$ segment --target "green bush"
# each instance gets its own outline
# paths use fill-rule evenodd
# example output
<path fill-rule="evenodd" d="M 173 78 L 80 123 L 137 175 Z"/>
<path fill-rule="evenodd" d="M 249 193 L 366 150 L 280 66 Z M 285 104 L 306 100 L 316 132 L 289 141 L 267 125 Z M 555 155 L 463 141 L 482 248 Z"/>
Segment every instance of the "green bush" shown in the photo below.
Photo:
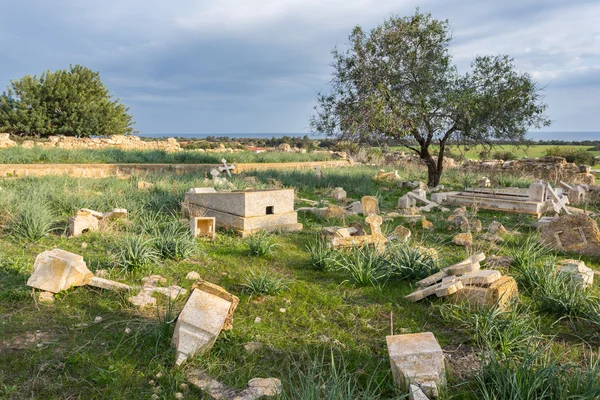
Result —
<path fill-rule="evenodd" d="M 517 159 L 516 155 L 512 152 L 508 151 L 497 151 L 492 154 L 492 159 L 499 160 L 510 161 L 515 160 Z"/>
<path fill-rule="evenodd" d="M 275 295 L 287 289 L 287 285 L 282 279 L 275 277 L 270 273 L 266 271 L 257 273 L 252 270 L 246 278 L 246 283 L 242 284 L 247 291 L 253 294 Z"/>
<path fill-rule="evenodd" d="M 593 165 L 596 163 L 594 157 L 592 153 L 586 151 L 586 149 L 580 148 L 566 147 L 556 146 L 546 150 L 546 156 L 550 156 L 561 157 L 565 158 L 567 162 L 574 163 L 581 165 L 583 164 L 588 165 Z"/>
<path fill-rule="evenodd" d="M 187 225 L 185 225 L 178 221 L 173 221 L 166 225 L 156 237 L 153 243 L 161 258 L 165 259 L 180 260 L 190 257 L 196 249 L 196 240 L 192 235 Z"/>

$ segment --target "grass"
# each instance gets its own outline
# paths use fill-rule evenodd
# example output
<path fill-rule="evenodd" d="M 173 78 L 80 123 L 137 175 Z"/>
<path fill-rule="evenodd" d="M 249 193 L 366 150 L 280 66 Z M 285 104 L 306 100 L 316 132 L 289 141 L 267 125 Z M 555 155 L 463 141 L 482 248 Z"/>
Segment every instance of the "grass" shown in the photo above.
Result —
<path fill-rule="evenodd" d="M 21 147 L 0 149 L 0 164 L 80 164 L 150 163 L 183 164 L 221 164 L 221 159 L 225 157 L 229 163 L 269 163 L 315 161 L 324 161 L 330 159 L 329 153 L 297 153 L 267 152 L 256 154 L 249 151 L 230 153 L 208 153 L 186 150 L 175 152 L 168 152 L 157 150 L 87 149 L 68 149 L 35 147 L 27 150 Z"/>
<path fill-rule="evenodd" d="M 267 271 L 259 272 L 251 271 L 246 278 L 246 282 L 242 285 L 250 294 L 275 295 L 287 289 L 287 285 L 282 279 L 275 277 Z"/>
<path fill-rule="evenodd" d="M 368 245 L 361 248 L 356 246 L 346 252 L 342 252 L 336 260 L 337 270 L 342 272 L 353 283 L 360 286 L 378 286 L 388 280 L 390 276 L 390 270 L 388 261 L 384 253 L 379 251 L 375 246 Z"/>
<path fill-rule="evenodd" d="M 263 257 L 267 256 L 272 255 L 275 248 L 280 245 L 276 242 L 274 236 L 271 234 L 263 232 L 260 232 L 250 236 L 246 239 L 246 243 L 248 248 L 248 254 L 252 256 Z"/>
<path fill-rule="evenodd" d="M 299 212 L 304 232 L 272 235 L 279 247 L 267 257 L 249 255 L 247 241 L 221 229 L 214 241 L 194 241 L 194 251 L 172 258 L 157 250 L 157 241 L 166 228 L 180 219 L 180 203 L 189 188 L 201 186 L 202 176 L 167 174 L 138 177 L 155 185 L 152 190 L 138 190 L 131 180 L 114 178 L 92 179 L 61 177 L 3 179 L 0 183 L 0 221 L 6 230 L 0 241 L 0 397 L 9 399 L 34 398 L 151 398 L 156 390 L 158 398 L 173 398 L 180 391 L 185 399 L 203 398 L 195 388 L 181 389 L 186 369 L 199 367 L 232 388 L 243 388 L 252 377 L 277 377 L 283 381 L 284 399 L 399 399 L 406 395 L 393 386 L 385 340 L 385 335 L 432 331 L 448 356 L 448 386 L 442 395 L 443 399 L 507 398 L 527 387 L 562 387 L 565 398 L 594 398 L 598 327 L 585 321 L 584 329 L 574 330 L 573 320 L 542 309 L 519 277 L 520 302 L 509 314 L 451 308 L 456 317 L 442 314 L 441 308 L 450 304 L 434 296 L 417 303 L 408 303 L 403 297 L 414 290 L 413 282 L 430 267 L 426 261 L 421 267 L 417 254 L 409 254 L 403 264 L 408 274 L 389 278 L 395 245 L 382 255 L 370 250 L 333 252 L 315 239 L 325 226 L 365 224 L 362 216 L 347 216 L 345 221 L 327 220 Z M 54 304 L 36 304 L 26 283 L 37 254 L 56 247 L 82 255 L 90 271 L 107 270 L 107 277 L 139 288 L 142 277 L 158 273 L 166 278 L 165 286 L 176 284 L 189 290 L 194 282 L 184 279 L 188 272 L 196 271 L 206 280 L 218 284 L 241 299 L 234 316 L 234 329 L 221 333 L 210 353 L 189 360 L 183 369 L 173 367 L 175 355 L 170 343 L 173 325 L 169 323 L 184 305 L 185 295 L 173 302 L 156 293 L 158 307 L 141 311 L 127 302 L 129 295 L 85 286 L 58 293 Z M 392 212 L 399 197 L 407 191 L 392 184 L 372 181 L 379 168 L 361 166 L 352 168 L 323 169 L 325 176 L 316 180 L 313 171 L 262 171 L 251 174 L 260 181 L 255 187 L 273 187 L 272 177 L 282 186 L 296 188 L 297 208 L 306 204 L 298 199 L 325 200 L 333 187 L 342 186 L 353 199 L 379 192 L 381 209 Z M 434 247 L 439 253 L 438 267 L 445 267 L 468 257 L 467 250 L 449 244 L 456 231 L 448 230 L 447 212 L 433 211 L 426 216 L 435 226 L 428 231 L 397 216 L 383 222 L 386 233 L 401 223 L 411 230 L 413 240 L 404 246 Z M 534 217 L 479 210 L 477 216 L 486 228 L 494 219 L 521 235 L 507 236 L 507 246 L 485 246 L 486 256 L 519 254 L 519 265 L 534 264 L 538 269 L 558 253 L 531 255 L 535 236 L 526 244 Z M 35 192 L 53 215 L 53 230 L 33 243 L 8 235 L 12 220 L 21 211 L 20 201 Z M 82 206 L 104 212 L 117 207 L 129 210 L 129 221 L 109 221 L 101 230 L 68 240 L 63 234 L 69 216 Z M 481 353 L 483 362 L 497 355 L 498 366 L 483 363 L 484 369 L 477 375 L 464 374 L 462 351 Z M 281 280 L 287 288 L 274 295 L 257 295 L 258 288 L 272 286 L 274 280 Z M 527 365 L 527 345 L 534 342 L 543 354 Z M 422 170 L 398 170 L 402 178 L 422 179 Z M 356 272 L 356 281 L 350 269 L 330 268 L 344 256 Z M 540 373 L 529 380 L 517 366 L 529 365 Z M 115 262 L 120 249 L 131 248 L 122 266 Z M 260 341 L 262 349 L 248 354 L 243 345 Z M 252 271 L 263 277 L 251 281 L 257 292 L 245 288 Z M 557 384 L 553 379 L 535 381 L 550 371 L 559 373 Z M 462 184 L 450 174 L 443 181 L 452 188 Z M 585 258 L 586 265 L 599 270 L 600 259 Z M 233 181 L 241 189 L 248 187 L 241 175 Z M 515 265 L 502 273 L 519 276 Z M 598 296 L 598 287 L 589 288 L 589 296 Z M 173 249 L 169 234 L 164 249 Z M 478 247 L 484 244 L 475 236 Z"/>

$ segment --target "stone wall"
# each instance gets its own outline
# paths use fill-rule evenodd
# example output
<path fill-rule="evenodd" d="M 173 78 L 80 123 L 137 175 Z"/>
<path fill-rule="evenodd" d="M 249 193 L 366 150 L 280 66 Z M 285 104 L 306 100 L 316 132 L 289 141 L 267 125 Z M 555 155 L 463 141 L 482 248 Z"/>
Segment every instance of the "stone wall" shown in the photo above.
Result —
<path fill-rule="evenodd" d="M 425 163 L 423 161 L 418 155 L 414 154 L 407 154 L 403 152 L 394 151 L 394 152 L 386 153 L 384 157 L 386 164 L 401 166 L 416 165 L 425 167 Z M 443 162 L 443 169 L 453 168 L 457 166 L 455 159 L 448 157 L 444 157 Z M 437 163 L 437 156 L 432 157 Z"/>
<path fill-rule="evenodd" d="M 10 138 L 10 134 L 6 133 L 0 133 L 0 148 L 14 147 L 18 144 L 16 142 L 11 140 Z"/>
<path fill-rule="evenodd" d="M 594 184 L 595 180 L 595 176 L 590 173 L 590 167 L 584 166 L 577 166 L 576 164 L 566 162 L 565 158 L 559 157 L 546 157 L 538 159 L 532 158 L 525 158 L 513 161 L 493 160 L 480 161 L 467 159 L 462 165 L 462 168 L 467 171 L 485 174 L 504 172 L 519 174 L 524 174 L 538 179 L 542 179 L 556 184 L 561 181 L 577 184 Z"/>
<path fill-rule="evenodd" d="M 165 140 L 147 141 L 143 141 L 137 136 L 113 135 L 107 138 L 79 138 L 63 136 L 50 136 L 48 142 L 35 142 L 30 140 L 23 142 L 22 147 L 29 148 L 36 146 L 43 147 L 53 147 L 67 149 L 92 149 L 115 148 L 126 150 L 163 150 L 169 152 L 182 150 L 179 144 L 174 138 L 169 138 Z"/>

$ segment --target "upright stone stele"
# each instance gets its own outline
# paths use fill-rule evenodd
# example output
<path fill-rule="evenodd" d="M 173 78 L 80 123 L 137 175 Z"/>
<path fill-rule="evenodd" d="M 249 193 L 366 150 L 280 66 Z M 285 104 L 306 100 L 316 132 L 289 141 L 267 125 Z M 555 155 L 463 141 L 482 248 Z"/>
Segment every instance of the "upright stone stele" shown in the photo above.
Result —
<path fill-rule="evenodd" d="M 88 284 L 93 277 L 92 272 L 88 269 L 82 256 L 59 249 L 52 250 L 43 252 L 38 255 L 34 263 L 34 270 L 26 285 L 42 290 L 55 293 L 68 289 L 74 286 L 82 286 Z"/>
<path fill-rule="evenodd" d="M 378 201 L 376 197 L 374 196 L 364 196 L 361 198 L 361 202 L 363 215 L 368 216 L 371 214 L 378 214 L 380 213 Z"/>
<path fill-rule="evenodd" d="M 445 368 L 443 351 L 431 331 L 422 333 L 387 336 L 386 339 L 388 351 L 393 377 L 396 385 L 404 390 L 408 390 L 409 386 L 413 384 L 421 388 L 428 397 L 437 397 L 437 386 L 444 386 L 446 381 L 445 374 Z"/>

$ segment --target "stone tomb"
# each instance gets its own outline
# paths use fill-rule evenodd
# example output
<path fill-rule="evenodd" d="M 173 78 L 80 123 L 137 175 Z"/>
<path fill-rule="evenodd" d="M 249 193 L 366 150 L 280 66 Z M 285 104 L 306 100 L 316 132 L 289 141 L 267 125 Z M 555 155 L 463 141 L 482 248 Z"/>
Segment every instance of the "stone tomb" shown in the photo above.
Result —
<path fill-rule="evenodd" d="M 581 254 L 591 256 L 600 256 L 600 231 L 595 220 L 584 214 L 574 214 L 570 215 L 563 215 L 542 226 L 540 234 L 542 244 L 548 247 L 565 251 L 570 251 Z"/>
<path fill-rule="evenodd" d="M 91 213 L 90 210 L 81 209 L 77 213 L 75 217 L 69 218 L 69 237 L 76 237 L 81 235 L 86 232 L 99 231 L 99 222 L 98 218 Z"/>
<path fill-rule="evenodd" d="M 434 193 L 431 197 L 433 202 L 447 204 L 451 204 L 469 206 L 476 206 L 482 209 L 495 210 L 499 211 L 531 214 L 535 215 L 539 218 L 544 213 L 553 208 L 553 200 L 557 206 L 561 206 L 559 198 L 547 199 L 552 194 L 556 196 L 554 192 L 550 193 L 545 183 L 539 182 L 535 182 L 527 189 L 512 188 L 490 189 L 485 188 L 475 189 L 467 189 L 462 192 L 450 192 Z"/>
<path fill-rule="evenodd" d="M 442 387 L 446 384 L 444 357 L 442 349 L 434 336 L 431 332 L 425 332 L 421 333 L 397 335 L 386 337 L 388 351 L 394 382 L 398 386 L 404 390 L 408 389 L 410 385 L 418 386 L 428 397 L 433 398 L 438 397 L 438 386 Z"/>
<path fill-rule="evenodd" d="M 294 210 L 294 189 L 273 189 L 269 190 L 253 190 L 224 192 L 202 193 L 186 192 L 184 206 L 190 212 L 190 218 L 197 217 L 215 217 L 217 227 L 233 228 L 244 237 L 262 230 L 278 230 L 293 231 L 302 229 L 302 224 L 297 222 L 297 214 Z"/>
<path fill-rule="evenodd" d="M 193 217 L 189 219 L 191 232 L 194 237 L 200 237 L 214 239 L 216 234 L 215 232 L 216 222 L 215 217 Z"/>

